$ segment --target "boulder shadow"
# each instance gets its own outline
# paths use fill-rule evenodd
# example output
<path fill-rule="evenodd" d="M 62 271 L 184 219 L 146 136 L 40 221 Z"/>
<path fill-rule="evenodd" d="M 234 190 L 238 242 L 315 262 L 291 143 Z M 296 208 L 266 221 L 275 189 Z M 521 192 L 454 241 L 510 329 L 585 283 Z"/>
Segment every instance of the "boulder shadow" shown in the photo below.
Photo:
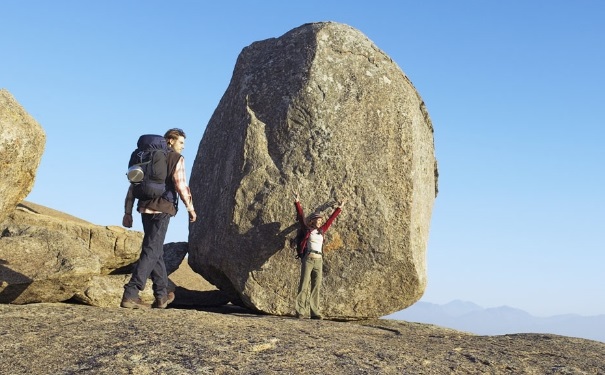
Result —
<path fill-rule="evenodd" d="M 227 294 L 219 290 L 205 291 L 190 290 L 183 287 L 177 286 L 175 290 L 175 300 L 169 305 L 169 309 L 192 310 L 231 315 L 232 314 L 247 315 L 262 315 L 262 313 L 233 303 Z"/>
<path fill-rule="evenodd" d="M 28 288 L 32 279 L 20 273 L 13 270 L 6 266 L 10 263 L 4 259 L 0 259 L 0 303 L 12 303 Z"/>

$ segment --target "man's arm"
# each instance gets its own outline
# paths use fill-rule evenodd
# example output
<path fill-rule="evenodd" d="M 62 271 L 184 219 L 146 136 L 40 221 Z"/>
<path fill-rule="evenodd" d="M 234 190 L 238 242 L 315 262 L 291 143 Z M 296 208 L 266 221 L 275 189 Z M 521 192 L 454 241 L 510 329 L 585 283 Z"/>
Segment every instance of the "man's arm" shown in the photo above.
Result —
<path fill-rule="evenodd" d="M 124 214 L 122 224 L 124 227 L 131 228 L 133 223 L 132 212 L 132 211 L 134 204 L 133 187 L 132 183 L 130 185 L 125 199 L 124 208 Z"/>
<path fill-rule="evenodd" d="M 175 188 L 186 208 L 188 212 L 190 222 L 196 222 L 197 216 L 193 204 L 190 189 L 186 181 L 186 175 L 185 168 L 184 159 L 181 155 L 177 164 L 173 177 Z"/>

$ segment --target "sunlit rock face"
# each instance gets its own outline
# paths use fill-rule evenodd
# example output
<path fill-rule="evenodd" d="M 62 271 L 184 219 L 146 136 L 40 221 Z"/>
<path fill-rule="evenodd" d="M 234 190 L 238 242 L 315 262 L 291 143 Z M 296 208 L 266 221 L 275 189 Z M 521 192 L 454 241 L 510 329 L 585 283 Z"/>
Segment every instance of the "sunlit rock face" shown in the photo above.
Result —
<path fill-rule="evenodd" d="M 43 129 L 21 106 L 6 89 L 0 89 L 0 224 L 32 190 L 36 174 L 44 149 L 46 137 Z"/>
<path fill-rule="evenodd" d="M 354 319 L 383 316 L 410 306 L 422 296 L 427 282 L 425 260 L 431 213 L 437 190 L 437 168 L 434 154 L 433 127 L 421 97 L 398 65 L 358 30 L 339 23 L 314 23 L 301 26 L 277 38 L 256 42 L 243 49 L 237 61 L 231 82 L 207 126 L 194 163 L 190 182 L 199 219 L 190 226 L 189 263 L 193 269 L 232 297 L 233 301 L 269 314 L 285 315 L 292 314 L 301 266 L 287 242 L 296 229 L 292 190 L 298 191 L 307 214 L 317 210 L 329 215 L 340 199 L 348 199 L 342 213 L 328 232 L 325 244 L 324 275 L 321 302 L 324 316 L 332 318 Z"/>

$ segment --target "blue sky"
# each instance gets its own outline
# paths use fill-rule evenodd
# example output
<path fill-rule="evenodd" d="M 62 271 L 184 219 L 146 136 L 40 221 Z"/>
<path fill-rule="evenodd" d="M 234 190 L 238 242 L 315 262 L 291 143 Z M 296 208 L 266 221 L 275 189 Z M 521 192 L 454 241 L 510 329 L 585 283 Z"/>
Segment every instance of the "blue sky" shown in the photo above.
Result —
<path fill-rule="evenodd" d="M 461 298 L 489 308 L 504 305 L 519 308 L 538 316 L 572 313 L 587 315 L 605 314 L 604 176 L 605 60 L 605 4 L 602 0 L 466 1 L 248 1 L 56 1 L 0 0 L 0 82 L 43 127 L 47 135 L 46 147 L 33 190 L 27 199 L 102 225 L 120 225 L 126 188 L 125 165 L 140 133 L 162 133 L 170 127 L 182 127 L 188 134 L 184 155 L 190 171 L 204 129 L 227 87 L 239 52 L 253 42 L 278 36 L 307 22 L 334 21 L 348 24 L 364 33 L 402 68 L 425 101 L 435 127 L 435 146 L 440 170 L 439 193 L 434 208 L 427 256 L 428 286 L 422 300 L 438 304 Z M 187 217 L 183 211 L 171 220 L 167 241 L 187 241 Z"/>

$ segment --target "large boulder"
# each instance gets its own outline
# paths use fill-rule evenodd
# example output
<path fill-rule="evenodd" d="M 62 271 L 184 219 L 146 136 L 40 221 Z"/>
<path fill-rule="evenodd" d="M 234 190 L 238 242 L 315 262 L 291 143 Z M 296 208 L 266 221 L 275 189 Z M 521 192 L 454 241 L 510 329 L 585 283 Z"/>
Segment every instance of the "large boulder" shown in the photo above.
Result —
<path fill-rule="evenodd" d="M 33 187 L 36 171 L 39 165 L 44 149 L 45 141 L 45 133 L 41 127 L 19 104 L 6 89 L 0 89 L 0 192 L 0 223 L 4 220 L 29 193 Z"/>
<path fill-rule="evenodd" d="M 288 243 L 296 230 L 292 190 L 298 190 L 307 213 L 317 210 L 329 214 L 339 199 L 348 198 L 349 202 L 328 233 L 322 294 L 323 313 L 328 317 L 351 319 L 383 316 L 411 305 L 422 296 L 427 282 L 425 258 L 432 208 L 437 190 L 437 167 L 434 154 L 433 127 L 423 101 L 408 78 L 390 58 L 357 29 L 338 23 L 314 23 L 301 26 L 277 38 L 256 42 L 243 49 L 237 60 L 232 79 L 205 131 L 193 166 L 190 183 L 199 219 L 189 227 L 189 263 L 193 269 L 230 296 L 234 302 L 269 314 L 286 315 L 292 314 L 301 267 Z"/>
<path fill-rule="evenodd" d="M 117 226 L 98 226 L 52 209 L 24 201 L 13 212 L 7 219 L 0 223 L 0 303 L 24 304 L 38 302 L 57 302 L 67 300 L 88 289 L 91 281 L 94 277 L 114 273 L 132 264 L 138 259 L 142 241 L 142 232 L 127 230 Z"/>

